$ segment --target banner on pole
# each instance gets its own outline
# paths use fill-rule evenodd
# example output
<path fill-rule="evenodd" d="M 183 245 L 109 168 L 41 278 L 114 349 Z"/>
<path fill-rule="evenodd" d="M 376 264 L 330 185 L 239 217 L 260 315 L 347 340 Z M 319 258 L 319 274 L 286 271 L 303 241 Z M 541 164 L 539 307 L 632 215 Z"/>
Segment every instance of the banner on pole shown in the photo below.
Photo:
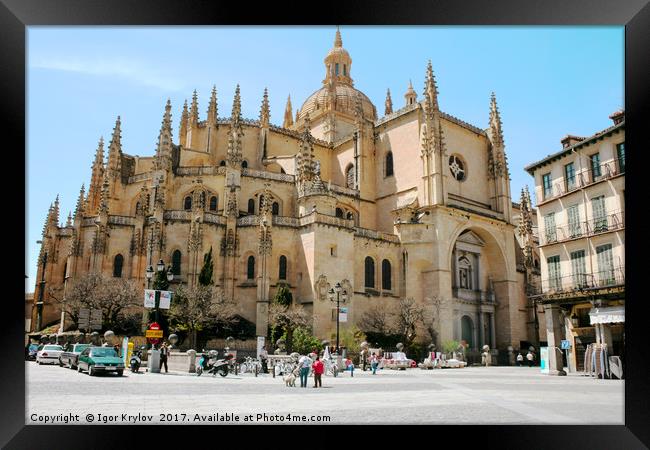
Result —
<path fill-rule="evenodd" d="M 170 291 L 160 291 L 160 295 L 159 308 L 162 309 L 170 309 L 171 300 L 172 296 L 172 292 Z"/>
<path fill-rule="evenodd" d="M 153 290 L 145 289 L 144 292 L 144 307 L 149 308 L 155 308 L 155 292 L 157 291 Z"/>
<path fill-rule="evenodd" d="M 348 312 L 348 308 L 346 307 L 341 307 L 340 309 L 339 318 L 339 322 L 347 322 Z"/>

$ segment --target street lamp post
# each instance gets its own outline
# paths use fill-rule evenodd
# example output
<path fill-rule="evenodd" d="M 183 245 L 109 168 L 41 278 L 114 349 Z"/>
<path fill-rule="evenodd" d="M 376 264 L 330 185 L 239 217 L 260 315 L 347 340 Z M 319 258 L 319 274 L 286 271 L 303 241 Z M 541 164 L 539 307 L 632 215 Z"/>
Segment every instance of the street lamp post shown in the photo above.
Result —
<path fill-rule="evenodd" d="M 160 272 L 166 272 L 166 278 L 170 283 L 173 279 L 174 276 L 171 264 L 166 271 L 164 260 L 160 259 L 156 267 L 156 271 L 154 272 L 154 268 L 150 265 L 146 270 L 147 286 L 149 290 L 150 288 L 151 280 L 154 274 Z M 155 297 L 155 301 L 154 314 L 155 314 L 154 321 L 158 323 L 158 316 L 160 296 L 160 290 L 156 289 Z"/>
<path fill-rule="evenodd" d="M 330 288 L 328 292 L 330 301 L 336 301 L 337 308 L 336 317 L 336 322 L 337 326 L 336 333 L 336 347 L 337 353 L 339 350 L 339 322 L 340 302 L 346 302 L 348 297 L 347 291 L 342 288 L 341 283 L 337 282 L 334 288 Z"/>

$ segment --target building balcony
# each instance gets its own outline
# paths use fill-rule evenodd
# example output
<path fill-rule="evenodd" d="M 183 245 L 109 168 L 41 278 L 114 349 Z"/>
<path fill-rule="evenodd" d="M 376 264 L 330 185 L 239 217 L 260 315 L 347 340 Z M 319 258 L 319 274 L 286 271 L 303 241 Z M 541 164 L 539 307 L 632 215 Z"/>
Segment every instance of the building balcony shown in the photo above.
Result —
<path fill-rule="evenodd" d="M 598 166 L 590 167 L 579 172 L 576 172 L 574 176 L 570 178 L 564 178 L 563 181 L 553 182 L 549 190 L 543 191 L 543 197 L 540 202 L 536 197 L 535 202 L 538 207 L 547 202 L 572 193 L 576 191 L 587 187 L 595 183 L 625 174 L 625 160 L 617 158 L 606 163 L 599 164 Z"/>
<path fill-rule="evenodd" d="M 549 299 L 563 299 L 580 298 L 584 299 L 609 290 L 622 287 L 624 293 L 625 279 L 625 271 L 624 266 L 619 266 L 608 270 L 592 273 L 576 274 L 547 278 L 529 283 L 527 287 L 527 297 L 545 297 Z"/>
<path fill-rule="evenodd" d="M 599 218 L 593 218 L 587 221 L 582 221 L 571 224 L 566 224 L 543 231 L 540 235 L 540 246 L 548 245 L 585 237 L 589 237 L 607 232 L 621 230 L 625 228 L 624 217 L 624 211 L 618 211 Z"/>

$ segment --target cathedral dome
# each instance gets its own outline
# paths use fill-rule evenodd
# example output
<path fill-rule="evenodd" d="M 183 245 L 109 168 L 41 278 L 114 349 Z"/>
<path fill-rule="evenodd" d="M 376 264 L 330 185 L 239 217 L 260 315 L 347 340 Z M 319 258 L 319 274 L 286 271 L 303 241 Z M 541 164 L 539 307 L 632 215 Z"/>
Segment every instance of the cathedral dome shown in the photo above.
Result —
<path fill-rule="evenodd" d="M 332 86 L 324 86 L 308 97 L 298 112 L 297 119 L 300 120 L 308 113 L 312 120 L 323 112 L 329 111 L 331 104 L 333 110 L 347 114 L 351 116 L 355 116 L 357 97 L 359 98 L 364 117 L 368 118 L 372 120 L 376 120 L 376 108 L 365 94 L 350 85 L 337 83 Z"/>
<path fill-rule="evenodd" d="M 365 94 L 353 87 L 353 81 L 350 74 L 352 61 L 348 52 L 343 46 L 340 31 L 337 29 L 333 48 L 329 51 L 324 60 L 326 71 L 326 75 L 321 88 L 309 96 L 297 113 L 296 121 L 300 121 L 307 114 L 313 119 L 327 111 L 335 111 L 354 116 L 357 108 L 357 101 L 361 102 L 361 108 L 363 112 L 363 116 L 372 120 L 376 120 L 376 108 Z"/>

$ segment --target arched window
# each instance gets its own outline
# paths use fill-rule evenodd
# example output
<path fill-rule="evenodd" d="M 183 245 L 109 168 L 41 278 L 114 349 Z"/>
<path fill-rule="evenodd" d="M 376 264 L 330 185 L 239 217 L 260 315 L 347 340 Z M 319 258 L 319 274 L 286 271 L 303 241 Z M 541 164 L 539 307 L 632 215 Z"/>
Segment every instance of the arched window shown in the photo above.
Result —
<path fill-rule="evenodd" d="M 385 290 L 391 290 L 391 266 L 390 262 L 386 259 L 385 258 L 382 262 L 382 289 Z"/>
<path fill-rule="evenodd" d="M 137 215 L 141 210 L 141 206 L 140 202 L 137 202 L 136 204 L 135 211 Z"/>
<path fill-rule="evenodd" d="M 337 207 L 335 211 L 335 216 L 338 218 L 343 218 L 343 211 L 342 209 Z"/>
<path fill-rule="evenodd" d="M 344 64 L 343 67 L 343 75 L 346 76 L 347 76 L 346 64 Z"/>
<path fill-rule="evenodd" d="M 463 316 L 461 320 L 461 339 L 466 341 L 470 349 L 474 347 L 473 342 L 473 322 L 469 316 Z"/>
<path fill-rule="evenodd" d="M 255 277 L 255 260 L 254 256 L 249 256 L 247 262 L 247 279 L 252 281 Z"/>
<path fill-rule="evenodd" d="M 224 167 L 226 165 L 225 160 L 221 160 L 219 164 L 220 167 Z"/>
<path fill-rule="evenodd" d="M 209 207 L 210 211 L 217 211 L 218 201 L 217 196 L 213 196 L 210 198 L 210 202 Z"/>
<path fill-rule="evenodd" d="M 339 74 L 339 63 L 335 63 L 335 75 L 338 76 Z"/>
<path fill-rule="evenodd" d="M 243 160 L 241 164 L 242 169 L 243 168 L 247 168 L 248 166 L 248 162 L 245 160 Z"/>
<path fill-rule="evenodd" d="M 279 259 L 279 279 L 282 280 L 286 280 L 287 278 L 287 259 L 283 254 Z"/>
<path fill-rule="evenodd" d="M 369 256 L 365 258 L 365 287 L 374 288 L 375 286 L 375 267 L 374 260 Z"/>
<path fill-rule="evenodd" d="M 191 210 L 192 206 L 192 200 L 191 196 L 187 196 L 184 200 L 184 209 L 187 210 Z"/>
<path fill-rule="evenodd" d="M 64 281 L 67 275 L 67 260 L 64 266 L 63 275 L 63 276 Z"/>
<path fill-rule="evenodd" d="M 254 214 L 255 207 L 255 203 L 253 199 L 249 199 L 248 202 L 248 214 Z"/>
<path fill-rule="evenodd" d="M 181 276 L 181 254 L 180 250 L 175 250 L 172 255 L 172 273 L 177 276 Z"/>
<path fill-rule="evenodd" d="M 123 258 L 122 254 L 117 254 L 114 259 L 113 276 L 114 277 L 118 277 L 118 278 L 122 276 Z"/>
<path fill-rule="evenodd" d="M 388 177 L 393 175 L 394 174 L 393 169 L 393 156 L 392 152 L 389 151 L 386 155 L 385 162 L 385 176 Z"/>
<path fill-rule="evenodd" d="M 278 202 L 274 202 L 272 205 L 272 215 L 279 215 L 279 206 Z"/>
<path fill-rule="evenodd" d="M 346 173 L 345 172 L 346 180 L 346 184 L 348 188 L 353 189 L 355 188 L 355 181 L 354 166 L 355 165 L 351 164 L 347 166 Z"/>

